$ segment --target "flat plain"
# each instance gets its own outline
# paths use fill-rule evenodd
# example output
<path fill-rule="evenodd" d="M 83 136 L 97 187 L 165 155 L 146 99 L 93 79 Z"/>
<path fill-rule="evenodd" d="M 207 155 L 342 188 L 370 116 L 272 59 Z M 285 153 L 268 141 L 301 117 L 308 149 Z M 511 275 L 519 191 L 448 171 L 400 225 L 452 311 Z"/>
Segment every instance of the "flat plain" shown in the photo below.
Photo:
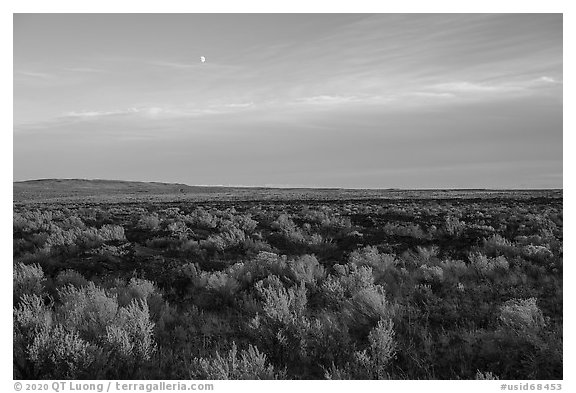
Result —
<path fill-rule="evenodd" d="M 178 184 L 54 179 L 14 183 L 14 378 L 21 379 L 149 379 L 562 379 L 562 329 L 563 219 L 562 190 L 373 190 L 194 187 Z"/>

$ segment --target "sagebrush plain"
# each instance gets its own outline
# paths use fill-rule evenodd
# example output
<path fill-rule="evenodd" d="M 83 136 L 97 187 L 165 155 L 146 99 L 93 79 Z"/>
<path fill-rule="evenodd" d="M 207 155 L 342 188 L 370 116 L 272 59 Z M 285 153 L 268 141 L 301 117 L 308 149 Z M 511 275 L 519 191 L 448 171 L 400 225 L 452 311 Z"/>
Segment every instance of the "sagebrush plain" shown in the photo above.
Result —
<path fill-rule="evenodd" d="M 562 191 L 414 190 L 195 189 L 184 185 L 49 180 L 14 184 L 14 252 L 14 379 L 519 379 L 562 379 L 563 273 L 563 222 Z"/>

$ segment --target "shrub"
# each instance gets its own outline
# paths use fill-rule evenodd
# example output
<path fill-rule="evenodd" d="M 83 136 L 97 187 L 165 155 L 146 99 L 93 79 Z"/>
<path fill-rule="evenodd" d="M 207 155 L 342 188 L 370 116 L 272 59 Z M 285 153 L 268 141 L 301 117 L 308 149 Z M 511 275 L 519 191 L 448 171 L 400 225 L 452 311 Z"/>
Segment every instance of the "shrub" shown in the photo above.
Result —
<path fill-rule="evenodd" d="M 328 276 L 321 285 L 321 293 L 327 301 L 329 306 L 342 312 L 351 328 L 358 329 L 363 329 L 380 319 L 388 317 L 394 312 L 386 300 L 384 288 L 380 285 L 374 284 L 374 279 L 371 267 L 358 267 L 352 264 L 346 265 L 335 265 L 335 269 L 338 274 Z"/>
<path fill-rule="evenodd" d="M 419 274 L 422 280 L 426 282 L 433 283 L 439 283 L 443 282 L 444 278 L 444 272 L 441 266 L 435 266 L 421 265 L 419 268 Z"/>
<path fill-rule="evenodd" d="M 353 251 L 348 258 L 349 263 L 359 266 L 367 266 L 371 267 L 376 281 L 379 281 L 384 275 L 387 270 L 397 265 L 398 261 L 394 255 L 380 253 L 376 247 L 371 246 L 367 246 L 361 249 Z"/>
<path fill-rule="evenodd" d="M 143 301 L 139 300 L 135 300 L 127 306 L 120 309 L 117 316 L 113 322 L 106 327 L 106 343 L 119 357 L 119 361 L 124 362 L 128 362 L 128 365 L 133 367 L 150 358 L 156 348 L 153 335 L 154 323 L 150 321 L 148 305 Z"/>
<path fill-rule="evenodd" d="M 271 225 L 272 229 L 278 230 L 282 232 L 287 233 L 294 231 L 298 228 L 297 227 L 293 220 L 286 214 L 281 214 Z"/>
<path fill-rule="evenodd" d="M 153 213 L 153 214 L 142 216 L 139 220 L 136 226 L 136 227 L 144 230 L 151 231 L 153 232 L 158 230 L 160 226 L 161 221 L 157 213 Z"/>
<path fill-rule="evenodd" d="M 495 256 L 504 255 L 509 256 L 513 256 L 517 254 L 516 248 L 510 241 L 498 234 L 495 234 L 489 238 L 484 240 L 483 247 L 487 255 Z"/>
<path fill-rule="evenodd" d="M 458 237 L 462 234 L 466 227 L 466 223 L 463 222 L 458 219 L 458 217 L 452 216 L 447 216 L 445 219 L 445 229 L 446 231 L 449 235 Z"/>
<path fill-rule="evenodd" d="M 248 350 L 243 350 L 238 354 L 237 346 L 234 342 L 231 348 L 225 356 L 220 355 L 218 351 L 212 359 L 199 358 L 194 358 L 193 365 L 189 378 L 197 379 L 220 380 L 265 380 L 280 379 L 284 377 L 283 372 L 276 372 L 273 366 L 269 364 L 265 354 L 260 352 L 256 347 L 249 345 Z"/>
<path fill-rule="evenodd" d="M 98 234 L 104 242 L 111 241 L 125 241 L 126 239 L 124 229 L 121 225 L 104 225 L 98 230 Z"/>
<path fill-rule="evenodd" d="M 24 294 L 13 311 L 13 353 L 14 377 L 20 379 L 33 377 L 34 369 L 30 361 L 29 356 L 28 348 L 30 344 L 40 332 L 46 331 L 50 330 L 53 323 L 53 319 L 52 312 L 45 306 L 42 298 L 35 294 L 30 295 Z"/>
<path fill-rule="evenodd" d="M 400 223 L 386 223 L 382 229 L 384 233 L 390 236 L 396 236 L 411 237 L 417 239 L 426 239 L 428 236 L 420 226 L 419 224 L 415 224 L 409 223 L 410 224 Z"/>
<path fill-rule="evenodd" d="M 184 217 L 185 222 L 196 228 L 207 229 L 215 229 L 218 225 L 219 219 L 213 215 L 209 212 L 202 208 L 198 208 L 188 215 Z"/>
<path fill-rule="evenodd" d="M 129 305 L 133 300 L 140 300 L 146 302 L 157 290 L 152 282 L 144 279 L 139 279 L 132 277 L 127 285 L 119 285 L 114 289 L 117 294 L 117 301 L 119 306 L 122 307 Z"/>
<path fill-rule="evenodd" d="M 360 325 L 371 322 L 369 320 L 376 320 L 381 318 L 388 317 L 393 313 L 392 309 L 388 303 L 385 294 L 385 290 L 379 284 L 362 289 L 353 295 L 345 304 L 345 312 L 351 316 L 351 322 Z M 368 319 L 365 323 L 363 319 Z"/>
<path fill-rule="evenodd" d="M 258 339 L 266 348 L 270 348 L 270 353 L 275 361 L 284 362 L 288 365 L 294 365 L 309 364 L 309 351 L 311 328 L 312 324 L 307 314 L 307 290 L 303 283 L 297 286 L 285 288 L 277 276 L 271 276 L 267 279 L 257 282 L 255 288 L 261 299 L 261 313 L 256 314 L 249 325 L 252 332 L 257 335 Z"/>
<path fill-rule="evenodd" d="M 45 306 L 42 298 L 35 294 L 30 295 L 24 294 L 20 300 L 19 304 L 13 309 L 14 330 L 16 335 L 22 338 L 26 343 L 30 342 L 35 335 L 41 330 L 45 330 L 52 325 L 53 317 L 51 310 Z"/>
<path fill-rule="evenodd" d="M 372 268 L 364 266 L 358 267 L 352 264 L 346 265 L 334 265 L 334 269 L 337 274 L 328 276 L 322 285 L 322 292 L 329 302 L 335 305 L 341 305 L 347 299 L 351 298 L 362 290 L 374 287 L 374 278 L 372 272 Z"/>
<path fill-rule="evenodd" d="M 238 246 L 242 244 L 246 241 L 247 237 L 243 230 L 235 227 L 229 227 L 224 231 L 218 234 L 212 235 L 208 237 L 208 239 L 200 241 L 200 247 L 215 251 L 222 252 L 227 249 Z"/>
<path fill-rule="evenodd" d="M 499 380 L 498 376 L 495 375 L 491 372 L 482 372 L 478 370 L 475 377 L 475 380 Z"/>
<path fill-rule="evenodd" d="M 241 215 L 235 217 L 235 221 L 237 222 L 238 227 L 246 233 L 251 234 L 254 232 L 258 224 L 258 222 L 252 219 L 250 215 Z"/>
<path fill-rule="evenodd" d="M 307 301 L 307 292 L 304 285 L 300 285 L 295 288 L 293 287 L 286 289 L 280 281 L 277 276 L 272 276 L 264 281 L 259 281 L 255 287 L 257 291 L 263 299 L 263 311 L 265 316 L 278 322 L 287 323 L 294 319 L 297 319 L 303 316 L 306 309 Z"/>
<path fill-rule="evenodd" d="M 464 261 L 448 259 L 441 262 L 440 266 L 446 275 L 450 275 L 457 279 L 465 276 L 469 274 L 469 270 L 468 266 Z"/>
<path fill-rule="evenodd" d="M 439 250 L 437 246 L 423 247 L 417 245 L 416 250 L 408 250 L 402 253 L 400 257 L 401 262 L 403 262 L 404 266 L 407 267 L 417 268 L 425 264 L 435 264 L 439 262 L 437 258 L 438 250 Z"/>
<path fill-rule="evenodd" d="M 504 271 L 508 270 L 509 266 L 507 259 L 503 256 L 499 256 L 494 258 L 490 258 L 483 254 L 479 253 L 473 253 L 469 255 L 469 259 L 472 267 L 481 275 L 488 275 L 496 270 L 500 270 Z"/>
<path fill-rule="evenodd" d="M 544 245 L 536 245 L 528 244 L 522 248 L 522 253 L 528 258 L 541 262 L 545 262 L 549 260 L 553 257 L 553 253 Z"/>
<path fill-rule="evenodd" d="M 535 298 L 531 298 L 527 299 L 512 299 L 505 302 L 500 308 L 499 322 L 505 327 L 509 328 L 518 333 L 537 333 L 544 327 L 545 321 L 542 312 L 537 305 Z"/>
<path fill-rule="evenodd" d="M 190 231 L 189 229 L 184 222 L 180 221 L 176 221 L 169 224 L 168 224 L 166 228 L 167 230 L 170 234 L 170 236 L 180 239 L 184 240 L 187 239 L 188 234 Z"/>
<path fill-rule="evenodd" d="M 45 282 L 44 273 L 41 267 L 36 264 L 30 265 L 26 265 L 22 263 L 19 263 L 13 266 L 13 298 L 14 304 L 18 303 L 23 295 L 36 295 L 41 296 Z"/>
<path fill-rule="evenodd" d="M 71 286 L 59 289 L 58 294 L 62 304 L 57 310 L 58 317 L 63 324 L 71 329 L 76 329 L 82 337 L 88 340 L 93 341 L 106 334 L 106 329 L 112 322 L 115 318 L 118 310 L 118 304 L 115 296 L 108 296 L 104 290 L 96 286 L 92 282 L 87 286 L 79 288 Z"/>
<path fill-rule="evenodd" d="M 325 271 L 322 265 L 321 266 L 315 256 L 307 255 L 303 255 L 293 260 L 289 260 L 287 264 L 288 266 L 288 274 L 292 280 L 298 283 L 302 282 L 306 284 L 310 284 L 314 285 L 325 277 Z"/>
<path fill-rule="evenodd" d="M 282 277 L 286 275 L 287 267 L 287 260 L 286 256 L 280 256 L 271 252 L 261 251 L 255 257 L 244 263 L 237 263 L 230 268 L 230 275 L 242 284 L 247 285 L 272 275 Z"/>
<path fill-rule="evenodd" d="M 328 276 L 322 284 L 321 289 L 323 294 L 329 302 L 335 305 L 339 305 L 354 294 L 365 288 L 372 286 L 374 278 L 370 267 L 359 267 L 350 264 L 346 265 L 337 265 L 333 266 L 337 274 Z"/>
<path fill-rule="evenodd" d="M 43 329 L 36 335 L 28 348 L 29 358 L 33 365 L 34 371 L 35 379 L 83 379 L 93 377 L 90 368 L 97 358 L 98 349 L 81 338 L 77 332 L 68 330 L 61 326 L 57 326 L 52 329 Z"/>
<path fill-rule="evenodd" d="M 83 275 L 74 270 L 70 269 L 66 269 L 58 274 L 55 279 L 56 286 L 61 287 L 72 286 L 76 288 L 87 286 L 89 282 Z"/>
<path fill-rule="evenodd" d="M 396 353 L 396 345 L 394 335 L 393 324 L 391 320 L 380 320 L 375 328 L 371 330 L 368 336 L 369 345 L 367 349 L 360 351 L 354 353 L 354 359 L 343 369 L 336 367 L 333 365 L 331 369 L 326 371 L 325 376 L 328 379 L 391 379 L 388 371 L 390 364 Z"/>
<path fill-rule="evenodd" d="M 374 379 L 383 379 L 387 375 L 385 371 L 389 363 L 395 355 L 396 347 L 394 336 L 393 324 L 391 320 L 380 320 L 375 328 L 370 332 L 368 337 L 369 343 L 369 347 L 368 352 L 363 351 L 359 357 L 359 359 L 368 360 L 367 362 L 361 361 L 360 363 L 368 370 L 368 375 Z"/>

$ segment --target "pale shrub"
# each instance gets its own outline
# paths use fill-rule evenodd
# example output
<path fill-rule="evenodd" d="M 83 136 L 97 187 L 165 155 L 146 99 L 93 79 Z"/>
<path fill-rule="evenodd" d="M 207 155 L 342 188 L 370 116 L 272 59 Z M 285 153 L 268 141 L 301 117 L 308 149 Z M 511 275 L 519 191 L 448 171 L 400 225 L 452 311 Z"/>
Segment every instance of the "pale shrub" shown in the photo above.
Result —
<path fill-rule="evenodd" d="M 324 267 L 319 263 L 315 256 L 311 255 L 304 255 L 292 260 L 288 261 L 288 274 L 296 283 L 303 282 L 306 284 L 313 284 L 325 278 L 326 275 Z"/>
<path fill-rule="evenodd" d="M 515 246 L 507 239 L 498 234 L 495 234 L 489 238 L 484 240 L 483 248 L 484 248 L 486 254 L 493 255 L 500 255 L 504 254 L 509 256 L 517 254 L 517 250 Z"/>
<path fill-rule="evenodd" d="M 300 285 L 286 289 L 276 276 L 272 276 L 264 281 L 259 281 L 255 287 L 257 291 L 263 299 L 263 308 L 264 314 L 269 318 L 286 324 L 295 319 L 302 317 L 306 311 L 307 303 L 307 291 L 304 285 Z"/>
<path fill-rule="evenodd" d="M 380 253 L 376 247 L 371 246 L 367 246 L 361 249 L 353 251 L 348 258 L 349 263 L 358 266 L 368 266 L 372 268 L 376 280 L 382 277 L 386 271 L 388 269 L 397 265 L 398 261 L 395 256 L 390 254 Z"/>
<path fill-rule="evenodd" d="M 126 240 L 124 228 L 119 225 L 104 225 L 98 230 L 98 234 L 102 239 L 104 241 L 124 241 Z"/>
<path fill-rule="evenodd" d="M 369 371 L 369 375 L 377 379 L 383 379 L 386 375 L 385 371 L 390 362 L 395 357 L 396 347 L 394 337 L 393 322 L 390 320 L 380 320 L 375 328 L 371 330 L 368 337 L 370 345 L 368 352 L 370 362 L 365 365 Z"/>
<path fill-rule="evenodd" d="M 474 253 L 469 255 L 469 259 L 472 267 L 481 275 L 488 275 L 496 270 L 502 270 L 507 271 L 509 268 L 509 264 L 507 260 L 504 256 L 499 256 L 494 258 L 490 258 L 483 254 L 479 253 Z"/>
<path fill-rule="evenodd" d="M 459 218 L 454 216 L 449 215 L 445 218 L 445 222 L 444 226 L 446 231 L 449 235 L 456 236 L 460 236 L 464 231 L 466 227 L 466 223 L 459 220 Z"/>
<path fill-rule="evenodd" d="M 232 347 L 226 355 L 222 356 L 218 351 L 212 359 L 199 358 L 195 358 L 193 362 L 193 368 L 190 373 L 190 377 L 196 379 L 221 380 L 265 380 L 280 379 L 284 377 L 283 373 L 277 373 L 272 365 L 270 365 L 264 353 L 259 352 L 258 348 L 250 345 L 247 350 L 243 350 L 238 353 L 237 346 L 233 342 Z"/>
<path fill-rule="evenodd" d="M 478 370 L 475 377 L 475 380 L 499 380 L 498 376 L 495 375 L 491 372 L 482 372 Z"/>
<path fill-rule="evenodd" d="M 389 378 L 388 369 L 395 356 L 397 346 L 395 340 L 395 335 L 392 321 L 388 319 L 379 321 L 376 327 L 371 330 L 368 337 L 369 345 L 367 349 L 355 352 L 353 358 L 352 362 L 347 364 L 345 368 L 339 368 L 332 365 L 331 370 L 326 370 L 325 375 L 326 379 L 375 379 L 380 380 Z"/>
<path fill-rule="evenodd" d="M 62 303 L 57 312 L 59 319 L 63 324 L 72 329 L 77 329 L 83 338 L 90 340 L 94 340 L 101 336 L 106 334 L 106 327 L 110 325 L 116 316 L 118 309 L 118 304 L 115 296 L 110 296 L 102 289 L 96 286 L 91 282 L 87 286 L 79 288 L 70 286 L 57 290 Z"/>
<path fill-rule="evenodd" d="M 153 214 L 142 216 L 138 222 L 136 226 L 138 228 L 150 231 L 156 231 L 159 229 L 161 221 L 157 213 L 153 213 Z"/>
<path fill-rule="evenodd" d="M 114 349 L 119 354 L 121 359 L 128 361 L 132 364 L 137 364 L 142 361 L 149 360 L 156 348 L 153 331 L 154 329 L 154 324 L 150 319 L 149 310 L 147 304 L 143 301 L 139 300 L 135 300 L 129 305 L 119 310 L 118 314 L 113 323 L 106 327 L 106 343 Z"/>
<path fill-rule="evenodd" d="M 28 348 L 28 355 L 33 367 L 37 379 L 80 379 L 90 377 L 89 372 L 91 365 L 96 361 L 97 348 L 85 341 L 74 331 L 69 331 L 61 326 L 57 326 L 53 329 L 43 329 L 36 335 Z"/>
<path fill-rule="evenodd" d="M 15 334 L 21 337 L 25 342 L 29 342 L 37 332 L 44 330 L 52 325 L 53 317 L 52 312 L 45 306 L 42 298 L 35 294 L 25 294 L 22 297 L 18 306 L 14 308 L 13 312 L 14 328 Z"/>
<path fill-rule="evenodd" d="M 130 281 L 126 286 L 118 285 L 116 289 L 117 297 L 117 301 L 120 306 L 125 306 L 130 304 L 134 299 L 138 300 L 147 301 L 157 290 L 153 283 L 148 280 L 136 278 L 132 277 Z"/>
<path fill-rule="evenodd" d="M 500 313 L 499 320 L 502 325 L 517 332 L 530 332 L 535 333 L 541 330 L 545 325 L 543 314 L 539 307 L 537 306 L 535 298 L 531 298 L 527 299 L 512 299 L 505 302 L 500 308 Z"/>
<path fill-rule="evenodd" d="M 22 263 L 19 263 L 13 266 L 13 297 L 15 305 L 20 300 L 23 295 L 41 295 L 42 293 L 45 280 L 42 268 L 38 264 L 26 265 Z"/>

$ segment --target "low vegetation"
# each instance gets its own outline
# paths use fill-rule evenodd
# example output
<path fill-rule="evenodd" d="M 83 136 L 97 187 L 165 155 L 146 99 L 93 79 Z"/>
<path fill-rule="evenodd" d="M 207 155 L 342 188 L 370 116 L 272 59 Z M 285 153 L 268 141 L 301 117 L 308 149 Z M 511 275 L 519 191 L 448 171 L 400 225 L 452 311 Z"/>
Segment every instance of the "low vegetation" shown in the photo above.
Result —
<path fill-rule="evenodd" d="M 562 198 L 517 198 L 513 195 L 505 198 L 435 199 L 414 200 L 189 202 L 169 203 L 79 203 L 15 205 L 13 228 L 14 259 L 13 290 L 14 350 L 14 379 L 528 379 L 562 379 L 562 305 L 563 243 Z"/>

